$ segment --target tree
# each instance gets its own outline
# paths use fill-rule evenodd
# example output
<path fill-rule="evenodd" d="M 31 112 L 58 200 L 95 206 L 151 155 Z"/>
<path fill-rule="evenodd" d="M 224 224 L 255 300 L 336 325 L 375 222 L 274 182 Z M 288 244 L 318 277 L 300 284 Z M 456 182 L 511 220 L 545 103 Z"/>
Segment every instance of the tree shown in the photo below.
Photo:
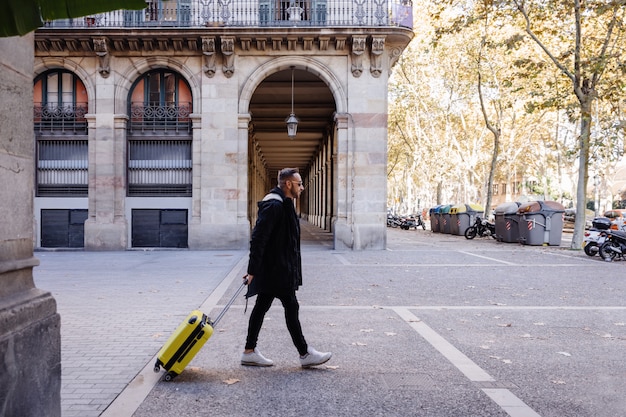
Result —
<path fill-rule="evenodd" d="M 626 1 L 622 0 L 573 1 L 543 0 L 512 0 L 524 20 L 526 34 L 534 41 L 550 60 L 570 82 L 578 103 L 576 111 L 580 124 L 580 134 L 578 140 L 578 170 L 576 216 L 572 245 L 572 249 L 581 249 L 585 225 L 586 193 L 589 173 L 590 143 L 593 122 L 592 113 L 594 102 L 601 97 L 623 96 L 624 81 L 622 79 L 624 67 L 621 61 L 623 56 L 625 28 Z"/>
<path fill-rule="evenodd" d="M 42 26 L 45 20 L 51 20 L 78 17 L 120 9 L 140 10 L 146 8 L 146 0 L 7 0 L 3 5 L 0 17 L 0 37 L 22 36 Z"/>

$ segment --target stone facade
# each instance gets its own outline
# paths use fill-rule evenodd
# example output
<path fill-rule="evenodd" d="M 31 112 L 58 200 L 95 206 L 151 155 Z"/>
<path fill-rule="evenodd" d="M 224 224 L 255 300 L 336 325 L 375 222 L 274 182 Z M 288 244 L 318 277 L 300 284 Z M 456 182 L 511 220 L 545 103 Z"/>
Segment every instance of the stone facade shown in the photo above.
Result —
<path fill-rule="evenodd" d="M 188 245 L 189 249 L 246 249 L 256 213 L 256 203 L 271 187 L 276 174 L 276 168 L 268 166 L 268 151 L 257 137 L 259 133 L 251 105 L 263 82 L 274 74 L 291 71 L 321 80 L 329 97 L 332 117 L 321 129 L 321 137 L 300 169 L 307 188 L 298 205 L 302 217 L 335 234 L 335 248 L 382 249 L 386 246 L 386 205 L 387 83 L 391 68 L 412 37 L 410 29 L 396 27 L 342 28 L 212 28 L 168 30 L 167 35 L 155 29 L 128 31 L 111 29 L 93 34 L 89 30 L 43 29 L 36 33 L 35 76 L 57 67 L 76 73 L 84 84 L 89 98 L 89 187 L 88 198 L 74 199 L 75 205 L 88 208 L 88 218 L 84 226 L 85 250 L 120 250 L 133 248 L 131 226 L 133 208 L 184 208 L 189 212 Z M 191 197 L 145 198 L 128 196 L 126 174 L 129 94 L 138 78 L 154 68 L 166 68 L 177 72 L 186 80 L 192 95 L 193 180 Z M 68 199 L 39 198 L 35 199 L 35 230 L 40 231 L 40 210 L 66 204 Z M 283 130 L 285 113 L 276 114 Z M 41 244 L 37 234 L 36 247 Z M 302 116 L 301 125 L 308 121 Z"/>

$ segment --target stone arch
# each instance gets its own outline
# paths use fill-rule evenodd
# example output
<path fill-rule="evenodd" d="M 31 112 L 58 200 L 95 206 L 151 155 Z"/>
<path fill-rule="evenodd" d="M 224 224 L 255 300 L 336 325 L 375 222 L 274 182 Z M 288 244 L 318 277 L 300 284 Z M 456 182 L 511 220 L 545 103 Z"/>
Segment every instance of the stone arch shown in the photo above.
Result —
<path fill-rule="evenodd" d="M 72 72 L 80 78 L 87 91 L 88 101 L 88 109 L 95 109 L 95 85 L 92 76 L 97 73 L 90 74 L 80 65 L 76 62 L 70 59 L 53 57 L 44 57 L 34 68 L 34 75 L 33 80 L 46 71 L 56 69 L 64 69 Z"/>
<path fill-rule="evenodd" d="M 272 74 L 280 71 L 292 69 L 291 67 L 309 72 L 317 76 L 326 83 L 333 95 L 335 102 L 337 113 L 344 113 L 347 108 L 347 98 L 343 87 L 333 71 L 327 66 L 311 58 L 290 56 L 273 59 L 261 65 L 252 73 L 243 86 L 240 96 L 239 105 L 239 114 L 245 114 L 249 113 L 249 109 L 250 101 L 256 89 L 263 80 Z"/>
<path fill-rule="evenodd" d="M 115 113 L 124 115 L 127 111 L 127 101 L 129 92 L 137 78 L 154 69 L 164 68 L 178 72 L 186 81 L 191 89 L 193 110 L 194 113 L 199 113 L 201 101 L 201 87 L 198 78 L 201 74 L 194 74 L 189 68 L 181 62 L 170 58 L 145 58 L 147 59 L 133 60 L 123 73 L 119 73 L 119 78 L 116 83 L 115 96 Z"/>

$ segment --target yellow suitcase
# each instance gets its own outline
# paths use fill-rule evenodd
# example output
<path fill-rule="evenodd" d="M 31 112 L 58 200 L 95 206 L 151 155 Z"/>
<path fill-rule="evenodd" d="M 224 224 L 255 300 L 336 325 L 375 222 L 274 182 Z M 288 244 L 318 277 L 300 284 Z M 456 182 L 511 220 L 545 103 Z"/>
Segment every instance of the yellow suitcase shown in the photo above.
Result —
<path fill-rule="evenodd" d="M 246 283 L 245 280 L 215 320 L 211 321 L 209 317 L 200 310 L 193 310 L 168 339 L 158 353 L 154 368 L 154 372 L 158 373 L 162 367 L 167 371 L 164 377 L 164 381 L 170 381 L 182 372 L 187 365 L 193 358 L 211 336 L 215 325 L 223 316 L 244 287 Z"/>

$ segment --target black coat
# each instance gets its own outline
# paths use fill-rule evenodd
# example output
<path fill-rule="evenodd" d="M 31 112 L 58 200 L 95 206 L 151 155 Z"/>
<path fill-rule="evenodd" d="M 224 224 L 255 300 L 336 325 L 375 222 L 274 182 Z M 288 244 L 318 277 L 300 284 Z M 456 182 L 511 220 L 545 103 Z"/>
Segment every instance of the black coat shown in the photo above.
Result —
<path fill-rule="evenodd" d="M 302 283 L 301 257 L 300 250 L 300 227 L 293 200 L 285 197 L 284 191 L 277 187 L 269 193 L 279 195 L 283 201 L 272 198 L 267 198 L 258 203 L 258 217 L 251 236 L 249 262 L 247 272 L 254 277 L 250 285 L 246 296 L 250 297 L 259 293 L 265 293 L 275 295 L 283 294 L 297 290 Z"/>

